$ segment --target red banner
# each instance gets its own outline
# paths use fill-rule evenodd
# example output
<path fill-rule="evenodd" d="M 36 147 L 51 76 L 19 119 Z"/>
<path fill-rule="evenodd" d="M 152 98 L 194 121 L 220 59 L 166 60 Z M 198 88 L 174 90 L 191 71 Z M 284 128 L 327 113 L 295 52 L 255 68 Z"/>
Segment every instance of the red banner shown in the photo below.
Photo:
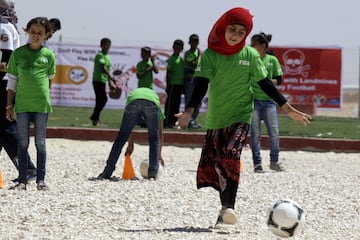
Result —
<path fill-rule="evenodd" d="M 283 75 L 282 85 L 277 88 L 288 98 L 289 102 L 303 104 L 313 104 L 319 108 L 341 108 L 341 48 L 301 48 L 275 47 L 271 47 L 271 49 L 277 57 L 282 65 Z"/>

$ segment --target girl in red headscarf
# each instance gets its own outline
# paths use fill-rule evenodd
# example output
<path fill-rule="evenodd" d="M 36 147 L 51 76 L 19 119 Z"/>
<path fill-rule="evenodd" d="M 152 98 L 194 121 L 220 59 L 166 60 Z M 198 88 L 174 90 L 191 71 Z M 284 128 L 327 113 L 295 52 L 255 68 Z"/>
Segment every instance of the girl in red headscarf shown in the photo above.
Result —
<path fill-rule="evenodd" d="M 267 72 L 257 51 L 253 48 L 246 45 L 246 37 L 250 34 L 253 25 L 252 16 L 247 9 L 237 7 L 225 12 L 214 25 L 208 37 L 208 48 L 200 58 L 199 63 L 194 75 L 197 79 L 195 89 L 190 101 L 187 105 L 184 113 L 177 114 L 179 128 L 186 128 L 195 107 L 199 104 L 206 93 L 209 84 L 207 118 L 206 123 L 207 131 L 197 171 L 197 188 L 212 187 L 220 192 L 221 209 L 216 224 L 235 224 L 237 220 L 234 210 L 240 175 L 240 160 L 242 149 L 245 144 L 251 120 L 253 108 L 253 94 L 251 88 L 251 83 L 257 84 L 293 119 L 306 125 L 310 123 L 311 116 L 301 112 L 292 107 L 267 77 Z"/>

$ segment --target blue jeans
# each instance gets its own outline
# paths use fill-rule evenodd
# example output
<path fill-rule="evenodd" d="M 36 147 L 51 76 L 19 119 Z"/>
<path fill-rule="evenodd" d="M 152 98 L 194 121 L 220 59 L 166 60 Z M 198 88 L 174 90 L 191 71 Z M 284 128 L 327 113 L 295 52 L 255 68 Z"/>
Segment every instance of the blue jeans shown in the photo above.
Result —
<path fill-rule="evenodd" d="M 265 124 L 269 136 L 270 158 L 270 162 L 278 162 L 279 156 L 279 132 L 277 114 L 276 107 L 276 103 L 270 100 L 258 100 L 254 99 L 254 108 L 251 126 L 250 133 L 251 146 L 252 152 L 253 162 L 254 166 L 261 164 L 261 156 L 260 152 L 261 148 L 261 121 L 263 120 Z"/>
<path fill-rule="evenodd" d="M 159 109 L 153 102 L 145 100 L 139 99 L 132 102 L 125 107 L 124 113 L 120 128 L 116 138 L 113 144 L 111 151 L 107 160 L 105 168 L 103 172 L 103 176 L 107 178 L 111 176 L 114 170 L 122 149 L 131 133 L 135 125 L 141 121 L 145 121 L 148 130 L 149 152 L 149 165 L 148 176 L 149 178 L 157 176 L 159 166 L 159 162 L 158 160 L 160 147 L 159 132 L 158 128 L 159 124 Z"/>
<path fill-rule="evenodd" d="M 37 182 L 44 181 L 46 169 L 46 131 L 48 119 L 48 113 L 28 112 L 22 113 L 17 113 L 18 133 L 18 149 L 19 171 L 19 183 L 26 183 L 26 178 L 28 166 L 28 151 L 30 135 L 30 122 L 32 121 L 34 124 L 35 139 L 35 143 L 37 155 Z"/>

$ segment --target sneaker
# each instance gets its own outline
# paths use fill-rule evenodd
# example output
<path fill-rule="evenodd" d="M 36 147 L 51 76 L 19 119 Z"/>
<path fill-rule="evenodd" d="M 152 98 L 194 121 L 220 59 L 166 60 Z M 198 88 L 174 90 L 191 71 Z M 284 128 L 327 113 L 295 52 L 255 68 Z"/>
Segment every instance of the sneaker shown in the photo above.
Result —
<path fill-rule="evenodd" d="M 96 127 L 100 127 L 102 125 L 100 121 L 98 120 L 93 120 L 92 123 L 92 125 Z"/>
<path fill-rule="evenodd" d="M 37 183 L 37 190 L 49 190 L 49 188 L 45 183 L 44 181 L 40 181 L 38 182 Z"/>
<path fill-rule="evenodd" d="M 265 172 L 262 167 L 261 164 L 256 164 L 258 165 L 255 165 L 254 169 L 254 173 L 264 173 Z"/>
<path fill-rule="evenodd" d="M 188 126 L 188 128 L 193 129 L 200 129 L 201 127 L 202 126 L 198 124 L 195 120 L 191 120 Z"/>
<path fill-rule="evenodd" d="M 215 228 L 218 229 L 225 228 L 225 225 L 234 225 L 236 222 L 237 221 L 235 213 L 233 209 L 229 208 L 220 211 L 219 215 L 215 224 Z"/>
<path fill-rule="evenodd" d="M 26 190 L 26 184 L 22 183 L 19 183 L 9 188 L 9 190 Z"/>
<path fill-rule="evenodd" d="M 32 172 L 34 173 L 28 173 L 26 177 L 26 181 L 29 182 L 36 180 L 37 175 L 36 172 Z M 18 183 L 19 182 L 19 178 L 15 178 L 15 179 L 10 180 L 15 183 Z"/>
<path fill-rule="evenodd" d="M 270 165 L 270 169 L 278 172 L 283 171 L 284 171 L 284 169 L 281 165 L 281 163 L 277 162 L 271 162 Z"/>
<path fill-rule="evenodd" d="M 221 211 L 223 221 L 225 224 L 229 224 L 234 225 L 237 221 L 236 215 L 235 214 L 234 209 L 229 208 L 225 208 L 227 209 Z"/>

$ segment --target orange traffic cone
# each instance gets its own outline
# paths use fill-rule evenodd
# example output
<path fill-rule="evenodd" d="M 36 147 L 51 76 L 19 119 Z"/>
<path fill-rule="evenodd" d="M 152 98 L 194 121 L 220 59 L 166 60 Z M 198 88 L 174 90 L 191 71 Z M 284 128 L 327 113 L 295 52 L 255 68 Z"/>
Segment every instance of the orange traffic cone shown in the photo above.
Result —
<path fill-rule="evenodd" d="M 3 187 L 3 180 L 2 171 L 0 167 L 0 189 L 4 188 Z"/>
<path fill-rule="evenodd" d="M 241 159 L 240 160 L 240 172 L 243 172 L 244 170 L 243 163 Z"/>
<path fill-rule="evenodd" d="M 134 170 L 131 159 L 129 154 L 128 153 L 125 157 L 125 160 L 123 172 L 122 179 L 128 180 L 132 180 L 136 179 Z"/>

